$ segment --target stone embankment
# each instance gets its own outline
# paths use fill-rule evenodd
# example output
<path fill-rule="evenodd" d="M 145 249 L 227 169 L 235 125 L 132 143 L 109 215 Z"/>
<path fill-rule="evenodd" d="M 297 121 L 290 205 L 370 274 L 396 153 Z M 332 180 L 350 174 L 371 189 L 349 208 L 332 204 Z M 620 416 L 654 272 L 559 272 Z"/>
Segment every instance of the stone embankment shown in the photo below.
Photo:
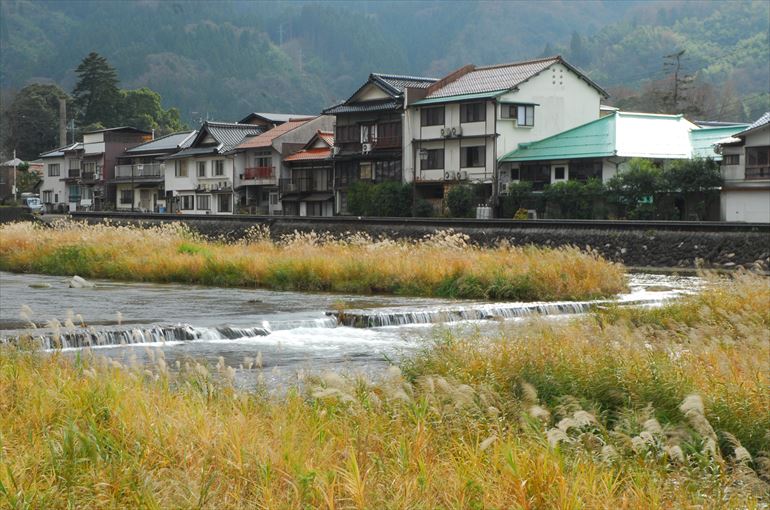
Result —
<path fill-rule="evenodd" d="M 115 224 L 152 225 L 172 221 L 182 221 L 205 236 L 232 239 L 242 238 L 248 230 L 258 224 L 269 226 L 271 234 L 275 239 L 294 232 L 327 232 L 337 237 L 362 231 L 374 237 L 385 236 L 397 239 L 417 239 L 439 230 L 451 229 L 468 235 L 472 241 L 488 247 L 504 240 L 514 245 L 562 246 L 571 245 L 594 250 L 606 258 L 633 267 L 693 269 L 699 267 L 726 269 L 742 267 L 767 271 L 770 266 L 770 224 L 700 222 L 553 220 L 518 221 L 507 220 L 382 219 L 340 217 L 328 218 L 306 218 L 286 217 L 133 215 L 117 213 L 79 213 L 72 216 L 94 224 L 108 220 Z"/>

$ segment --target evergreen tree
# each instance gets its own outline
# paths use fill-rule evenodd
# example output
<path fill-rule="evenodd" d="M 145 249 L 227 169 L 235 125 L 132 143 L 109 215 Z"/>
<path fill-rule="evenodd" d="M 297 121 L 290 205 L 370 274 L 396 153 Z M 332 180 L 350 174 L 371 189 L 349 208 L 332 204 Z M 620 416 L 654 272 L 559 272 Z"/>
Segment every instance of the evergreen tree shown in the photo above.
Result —
<path fill-rule="evenodd" d="M 3 113 L 3 148 L 6 154 L 11 154 L 15 149 L 19 158 L 24 159 L 36 159 L 41 152 L 57 147 L 59 143 L 59 98 L 67 98 L 66 93 L 56 85 L 34 83 L 21 89 Z"/>
<path fill-rule="evenodd" d="M 119 111 L 119 105 L 121 101 L 121 96 L 118 87 L 118 78 L 115 70 L 106 59 L 93 51 L 83 60 L 76 70 L 79 79 L 73 91 L 74 104 L 77 111 L 77 117 L 79 125 L 84 126 L 99 123 L 109 127 L 114 127 L 118 125 L 120 120 Z"/>

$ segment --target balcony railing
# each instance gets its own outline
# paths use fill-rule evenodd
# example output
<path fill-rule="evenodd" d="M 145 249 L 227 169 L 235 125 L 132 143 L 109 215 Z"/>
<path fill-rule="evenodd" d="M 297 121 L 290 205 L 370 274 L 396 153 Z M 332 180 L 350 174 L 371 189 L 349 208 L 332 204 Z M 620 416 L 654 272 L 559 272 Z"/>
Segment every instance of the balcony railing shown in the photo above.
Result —
<path fill-rule="evenodd" d="M 159 163 L 151 163 L 147 164 L 123 165 L 117 165 L 115 168 L 115 179 L 138 179 L 159 178 L 163 177 L 164 166 Z"/>
<path fill-rule="evenodd" d="M 373 144 L 373 148 L 376 149 L 399 148 L 402 144 L 402 138 L 399 136 L 394 136 L 390 137 L 379 137 L 374 140 Z"/>
<path fill-rule="evenodd" d="M 284 178 L 280 179 L 279 190 L 281 194 L 301 193 L 322 192 L 329 192 L 333 190 L 331 178 L 328 178 L 319 182 L 318 180 L 311 176 L 304 176 L 300 177 Z"/>
<path fill-rule="evenodd" d="M 258 167 L 249 167 L 244 169 L 243 180 L 271 180 L 275 178 L 275 166 L 260 166 Z"/>
<path fill-rule="evenodd" d="M 88 171 L 90 172 L 83 172 L 81 175 L 81 179 L 85 181 L 94 180 L 96 179 L 97 173 L 92 171 Z"/>
<path fill-rule="evenodd" d="M 80 177 L 80 168 L 70 168 L 68 171 L 68 177 L 71 178 L 76 178 Z"/>
<path fill-rule="evenodd" d="M 747 166 L 745 170 L 745 176 L 746 180 L 765 180 L 770 179 L 770 166 L 757 166 L 751 167 Z"/>
<path fill-rule="evenodd" d="M 71 202 L 75 202 L 79 203 L 81 199 L 81 195 L 70 195 L 68 196 L 69 200 L 67 201 Z"/>

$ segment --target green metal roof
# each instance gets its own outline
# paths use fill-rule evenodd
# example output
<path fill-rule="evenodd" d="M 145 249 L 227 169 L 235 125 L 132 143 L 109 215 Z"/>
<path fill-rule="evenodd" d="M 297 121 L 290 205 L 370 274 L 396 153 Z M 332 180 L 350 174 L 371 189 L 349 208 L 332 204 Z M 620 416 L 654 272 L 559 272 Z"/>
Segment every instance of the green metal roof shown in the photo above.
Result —
<path fill-rule="evenodd" d="M 715 153 L 713 149 L 714 144 L 722 140 L 746 129 L 749 124 L 738 124 L 729 126 L 707 127 L 691 131 L 690 136 L 692 147 L 694 157 L 700 157 L 704 158 L 709 157 L 713 158 L 717 160 L 721 160 L 721 156 Z"/>
<path fill-rule="evenodd" d="M 574 158 L 607 157 L 615 154 L 615 131 L 616 115 L 609 115 L 538 141 L 519 144 L 518 148 L 502 156 L 499 161 L 504 162 L 550 160 Z"/>
<path fill-rule="evenodd" d="M 437 104 L 453 102 L 457 102 L 478 99 L 487 99 L 496 97 L 508 91 L 508 89 L 495 91 L 475 93 L 441 97 L 429 98 L 419 100 L 412 103 L 413 105 L 420 106 L 432 104 Z"/>

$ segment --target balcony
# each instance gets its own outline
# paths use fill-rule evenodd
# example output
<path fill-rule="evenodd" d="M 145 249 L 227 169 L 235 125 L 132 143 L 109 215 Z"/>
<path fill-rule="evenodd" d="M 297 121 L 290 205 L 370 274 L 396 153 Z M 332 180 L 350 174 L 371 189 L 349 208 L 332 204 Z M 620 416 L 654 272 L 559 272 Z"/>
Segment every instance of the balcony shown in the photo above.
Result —
<path fill-rule="evenodd" d="M 115 168 L 115 180 L 158 180 L 164 178 L 164 166 L 160 163 L 150 163 L 148 164 L 122 165 L 117 165 Z"/>
<path fill-rule="evenodd" d="M 745 176 L 746 180 L 765 180 L 770 179 L 770 166 L 747 166 L 745 170 Z"/>
<path fill-rule="evenodd" d="M 400 148 L 402 145 L 402 136 L 392 136 L 390 137 L 379 137 L 374 139 L 373 146 L 374 149 L 383 149 Z"/>
<path fill-rule="evenodd" d="M 92 171 L 86 171 L 81 174 L 81 179 L 84 181 L 92 181 L 97 179 L 98 175 L 96 172 Z"/>
<path fill-rule="evenodd" d="M 329 192 L 333 191 L 332 181 L 330 177 L 320 181 L 312 176 L 304 176 L 298 177 L 296 176 L 292 178 L 280 178 L 279 189 L 281 195 L 288 194 L 296 194 L 318 192 Z"/>
<path fill-rule="evenodd" d="M 244 169 L 244 173 L 242 175 L 242 180 L 247 181 L 265 181 L 274 182 L 276 174 L 274 166 L 260 166 L 258 167 L 249 167 Z"/>
<path fill-rule="evenodd" d="M 68 171 L 68 178 L 79 178 L 80 176 L 80 168 L 70 168 Z"/>

